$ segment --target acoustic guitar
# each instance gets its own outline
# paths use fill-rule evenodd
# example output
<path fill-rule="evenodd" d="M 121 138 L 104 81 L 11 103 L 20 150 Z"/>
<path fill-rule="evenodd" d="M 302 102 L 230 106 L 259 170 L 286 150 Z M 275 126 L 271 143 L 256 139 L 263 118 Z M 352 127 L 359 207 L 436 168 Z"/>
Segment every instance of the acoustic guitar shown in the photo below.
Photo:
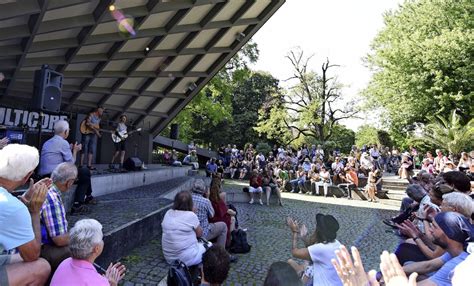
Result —
<path fill-rule="evenodd" d="M 96 134 L 99 136 L 101 131 L 102 132 L 113 133 L 114 131 L 112 130 L 100 129 L 99 125 L 91 125 L 95 128 L 90 127 L 85 123 L 87 123 L 87 119 L 85 119 L 81 122 L 80 126 L 80 130 L 81 134 L 86 135 L 92 134 Z"/>
<path fill-rule="evenodd" d="M 129 132 L 125 131 L 119 132 L 115 132 L 111 134 L 112 137 L 112 141 L 115 143 L 119 143 L 126 140 L 130 135 L 136 132 L 140 132 L 142 129 L 143 128 L 139 128 L 137 129 Z"/>

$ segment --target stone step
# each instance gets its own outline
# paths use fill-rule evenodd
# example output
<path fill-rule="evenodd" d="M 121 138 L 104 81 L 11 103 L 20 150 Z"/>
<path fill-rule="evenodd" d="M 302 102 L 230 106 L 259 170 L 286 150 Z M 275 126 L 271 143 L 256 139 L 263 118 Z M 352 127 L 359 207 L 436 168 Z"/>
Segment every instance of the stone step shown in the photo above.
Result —
<path fill-rule="evenodd" d="M 401 203 L 401 201 L 400 200 L 386 199 L 380 199 L 379 201 L 381 204 L 393 206 L 400 207 Z"/>
<path fill-rule="evenodd" d="M 405 186 L 409 185 L 409 182 L 406 180 L 395 180 L 387 179 L 383 179 L 383 183 L 388 185 L 401 186 Z"/>
<path fill-rule="evenodd" d="M 408 185 L 404 186 L 398 185 L 394 185 L 386 184 L 384 181 L 383 184 L 383 189 L 392 190 L 394 190 L 405 191 Z"/>
<path fill-rule="evenodd" d="M 391 199 L 400 201 L 404 198 L 408 196 L 404 193 L 398 193 L 388 192 L 387 195 L 388 198 Z"/>
<path fill-rule="evenodd" d="M 115 261 L 128 254 L 132 249 L 154 237 L 161 232 L 161 222 L 166 212 L 172 205 L 174 195 L 178 192 L 185 189 L 189 189 L 193 180 L 187 176 L 178 176 L 167 180 L 118 192 L 97 197 L 98 201 L 98 205 L 90 205 L 91 212 L 86 215 L 80 215 L 68 216 L 68 222 L 71 227 L 77 221 L 84 218 L 95 218 L 103 225 L 104 239 L 105 246 L 101 255 L 96 262 L 106 269 L 109 261 Z"/>

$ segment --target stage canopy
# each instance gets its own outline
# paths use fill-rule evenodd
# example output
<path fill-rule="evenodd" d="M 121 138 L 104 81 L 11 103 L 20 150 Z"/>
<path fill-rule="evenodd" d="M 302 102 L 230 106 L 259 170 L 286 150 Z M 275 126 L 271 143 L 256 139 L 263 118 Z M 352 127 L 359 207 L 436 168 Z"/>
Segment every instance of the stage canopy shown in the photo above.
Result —
<path fill-rule="evenodd" d="M 99 105 L 108 108 L 110 119 L 115 119 L 124 112 L 134 123 L 150 129 L 153 134 L 158 134 L 179 112 L 279 8 L 286 0 L 256 0 L 252 1 L 234 0 L 120 0 L 116 1 L 106 0 L 0 0 L 0 72 L 4 73 L 5 79 L 0 85 L 0 104 L 12 107 L 27 108 L 31 106 L 34 72 L 46 63 L 55 70 L 64 74 L 62 98 L 62 110 L 68 112 L 86 112 Z"/>

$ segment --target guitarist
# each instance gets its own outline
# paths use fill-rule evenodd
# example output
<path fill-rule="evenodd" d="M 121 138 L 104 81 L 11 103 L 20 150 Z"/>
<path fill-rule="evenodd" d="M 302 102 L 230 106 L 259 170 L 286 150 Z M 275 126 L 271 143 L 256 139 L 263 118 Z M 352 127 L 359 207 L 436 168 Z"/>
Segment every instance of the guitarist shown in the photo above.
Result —
<path fill-rule="evenodd" d="M 126 134 L 127 132 L 127 128 L 126 124 L 127 120 L 127 116 L 123 114 L 119 118 L 119 120 L 115 133 L 118 137 L 122 139 L 119 143 L 114 143 L 115 147 L 115 152 L 112 158 L 111 162 L 110 167 L 113 167 L 116 158 L 120 153 L 120 168 L 124 167 L 123 166 L 124 159 L 125 155 L 125 139 L 121 137 L 121 134 Z"/>
<path fill-rule="evenodd" d="M 82 145 L 83 147 L 81 155 L 81 160 L 80 165 L 83 166 L 84 164 L 84 155 L 87 154 L 87 167 L 91 170 L 95 170 L 96 168 L 92 166 L 92 159 L 96 152 L 97 144 L 97 140 L 101 137 L 100 128 L 100 124 L 101 118 L 104 112 L 104 107 L 99 107 L 89 114 L 86 119 L 86 126 L 94 132 L 87 134 L 82 134 Z"/>

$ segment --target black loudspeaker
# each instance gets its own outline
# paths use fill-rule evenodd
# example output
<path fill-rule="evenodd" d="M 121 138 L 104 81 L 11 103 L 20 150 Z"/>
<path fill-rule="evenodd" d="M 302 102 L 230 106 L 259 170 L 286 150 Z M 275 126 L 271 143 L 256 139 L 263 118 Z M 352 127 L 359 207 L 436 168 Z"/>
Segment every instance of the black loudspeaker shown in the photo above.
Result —
<path fill-rule="evenodd" d="M 63 81 L 63 75 L 51 69 L 47 65 L 43 65 L 40 70 L 35 71 L 34 87 L 33 94 L 33 109 L 45 111 L 55 112 L 59 112 L 61 107 L 61 93 Z"/>
<path fill-rule="evenodd" d="M 129 157 L 124 163 L 122 167 L 128 171 L 136 171 L 141 170 L 142 165 L 142 161 L 137 157 Z"/>
<path fill-rule="evenodd" d="M 179 136 L 179 125 L 177 124 L 171 124 L 170 136 L 170 140 L 171 139 L 177 140 Z"/>

